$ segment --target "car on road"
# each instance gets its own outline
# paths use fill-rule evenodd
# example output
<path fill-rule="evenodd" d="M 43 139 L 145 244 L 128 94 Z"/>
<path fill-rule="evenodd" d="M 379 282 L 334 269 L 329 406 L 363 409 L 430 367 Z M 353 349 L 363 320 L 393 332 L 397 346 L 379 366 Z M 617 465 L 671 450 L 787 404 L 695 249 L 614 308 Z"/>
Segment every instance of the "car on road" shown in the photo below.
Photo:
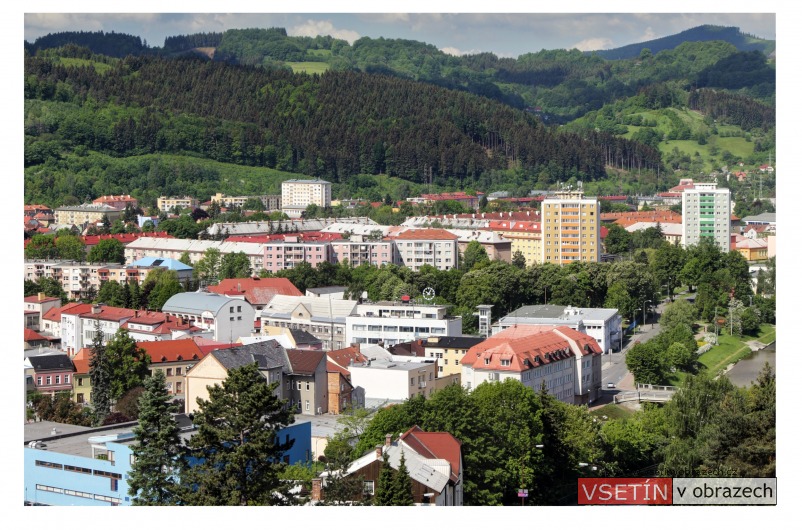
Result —
<path fill-rule="evenodd" d="M 607 388 L 609 389 L 613 389 L 615 388 L 615 384 L 613 383 L 607 383 Z"/>

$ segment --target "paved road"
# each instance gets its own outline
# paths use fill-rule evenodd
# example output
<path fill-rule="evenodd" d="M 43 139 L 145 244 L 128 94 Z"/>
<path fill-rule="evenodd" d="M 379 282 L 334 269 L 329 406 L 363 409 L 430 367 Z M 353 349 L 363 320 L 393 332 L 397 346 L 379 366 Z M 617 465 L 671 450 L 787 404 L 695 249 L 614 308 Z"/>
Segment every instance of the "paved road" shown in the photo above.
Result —
<path fill-rule="evenodd" d="M 607 390 L 608 383 L 612 383 L 618 388 L 626 378 L 631 381 L 631 375 L 626 367 L 625 360 L 626 352 L 637 342 L 644 342 L 652 338 L 658 334 L 660 330 L 658 320 L 665 306 L 665 300 L 656 307 L 657 314 L 653 314 L 646 324 L 638 327 L 638 331 L 630 337 L 628 341 L 625 343 L 622 351 L 603 355 L 602 372 L 602 386 L 603 394 L 611 394 L 616 392 Z"/>

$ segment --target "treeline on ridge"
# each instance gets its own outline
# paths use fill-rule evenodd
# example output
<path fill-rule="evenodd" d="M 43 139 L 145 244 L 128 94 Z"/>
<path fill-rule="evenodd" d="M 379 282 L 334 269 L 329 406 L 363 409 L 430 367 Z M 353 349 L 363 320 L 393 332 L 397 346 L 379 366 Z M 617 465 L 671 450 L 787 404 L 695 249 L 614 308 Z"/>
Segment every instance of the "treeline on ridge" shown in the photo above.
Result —
<path fill-rule="evenodd" d="M 80 145 L 116 156 L 154 153 L 199 154 L 218 161 L 263 166 L 325 178 L 338 182 L 358 173 L 395 175 L 414 182 L 423 182 L 428 171 L 436 182 L 445 178 L 473 178 L 489 170 L 519 167 L 532 172 L 548 170 L 551 182 L 572 177 L 593 180 L 605 177 L 603 146 L 572 133 L 557 133 L 543 126 L 531 115 L 487 99 L 397 78 L 351 72 L 329 72 L 318 77 L 190 59 L 169 60 L 157 57 L 127 57 L 102 74 L 89 67 L 67 67 L 45 57 L 28 56 L 25 63 L 25 99 L 55 100 L 70 104 L 71 119 L 47 123 L 31 116 L 26 117 L 27 146 L 45 138 L 57 138 L 66 146 Z M 30 158 L 27 165 L 42 163 L 41 159 Z"/>

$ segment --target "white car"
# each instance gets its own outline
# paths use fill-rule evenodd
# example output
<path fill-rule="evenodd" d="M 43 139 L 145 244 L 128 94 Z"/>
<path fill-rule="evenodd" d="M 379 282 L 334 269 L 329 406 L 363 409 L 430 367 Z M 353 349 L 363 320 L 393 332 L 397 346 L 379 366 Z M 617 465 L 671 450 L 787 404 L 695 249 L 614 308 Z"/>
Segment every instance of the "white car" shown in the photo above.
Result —
<path fill-rule="evenodd" d="M 613 389 L 615 388 L 615 384 L 613 383 L 607 383 L 607 388 L 609 389 Z"/>

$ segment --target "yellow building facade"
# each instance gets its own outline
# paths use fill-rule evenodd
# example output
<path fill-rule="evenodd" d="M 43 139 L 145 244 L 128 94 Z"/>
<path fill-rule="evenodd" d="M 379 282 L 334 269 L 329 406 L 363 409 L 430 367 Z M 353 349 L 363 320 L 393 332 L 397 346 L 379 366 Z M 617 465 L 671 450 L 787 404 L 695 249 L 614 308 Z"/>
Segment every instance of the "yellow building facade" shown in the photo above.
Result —
<path fill-rule="evenodd" d="M 556 192 L 556 196 L 544 199 L 542 207 L 542 263 L 550 262 L 562 265 L 576 261 L 598 262 L 600 257 L 600 208 L 597 198 L 584 198 L 582 191 L 570 191 Z"/>

